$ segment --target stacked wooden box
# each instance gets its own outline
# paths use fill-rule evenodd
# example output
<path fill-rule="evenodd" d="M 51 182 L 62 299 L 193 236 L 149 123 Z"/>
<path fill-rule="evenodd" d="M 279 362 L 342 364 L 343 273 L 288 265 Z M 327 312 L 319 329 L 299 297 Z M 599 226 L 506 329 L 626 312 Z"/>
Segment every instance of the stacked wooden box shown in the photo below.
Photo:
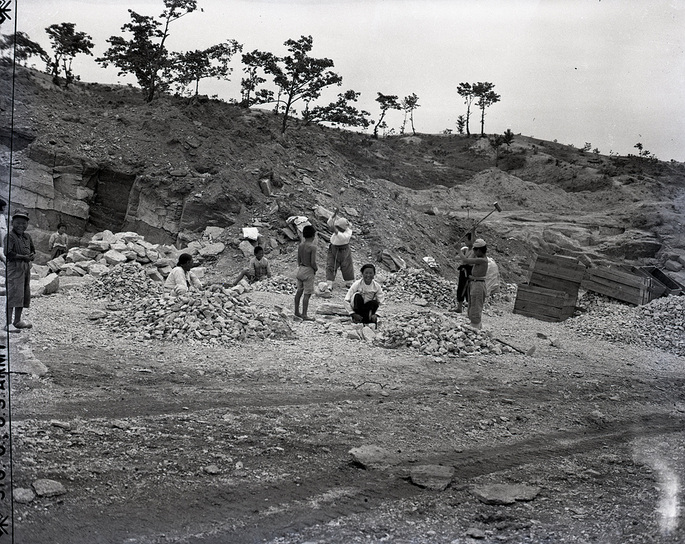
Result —
<path fill-rule="evenodd" d="M 635 273 L 622 270 L 620 268 L 596 267 L 588 269 L 582 283 L 582 287 L 587 290 L 608 296 L 627 303 L 637 305 L 645 304 L 654 298 L 654 294 L 658 292 L 658 287 L 654 278 L 639 275 Z"/>
<path fill-rule="evenodd" d="M 536 318 L 543 321 L 558 322 L 563 321 L 573 315 L 577 300 L 578 292 L 586 270 L 585 266 L 579 262 L 577 258 L 539 254 L 531 267 L 531 271 L 528 283 L 518 287 L 514 309 L 514 313 Z"/>

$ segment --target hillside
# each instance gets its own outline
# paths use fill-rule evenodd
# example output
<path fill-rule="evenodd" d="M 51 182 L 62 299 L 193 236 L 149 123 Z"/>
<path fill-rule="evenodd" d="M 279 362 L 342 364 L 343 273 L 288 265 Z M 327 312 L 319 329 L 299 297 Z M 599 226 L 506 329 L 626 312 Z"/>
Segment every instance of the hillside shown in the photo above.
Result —
<path fill-rule="evenodd" d="M 71 253 L 92 263 L 89 275 L 50 275 L 54 293 L 34 291 L 26 313 L 32 328 L 8 328 L 0 357 L 7 429 L 2 448 L 12 470 L 5 471 L 3 484 L 13 516 L 4 531 L 17 544 L 347 544 L 351 542 L 467 544 L 478 542 L 577 544 L 578 542 L 673 544 L 685 542 L 677 485 L 685 475 L 685 306 L 683 296 L 662 297 L 637 307 L 586 290 L 577 299 L 572 318 L 553 323 L 514 313 L 515 299 L 524 288 L 507 285 L 487 299 L 482 330 L 471 328 L 467 312 L 457 313 L 452 258 L 461 234 L 486 215 L 479 229 L 507 282 L 526 278 L 528 260 L 536 251 L 579 256 L 586 263 L 654 263 L 669 267 L 681 279 L 685 262 L 683 165 L 597 155 L 519 135 L 497 158 L 485 139 L 415 134 L 376 141 L 367 135 L 295 124 L 284 137 L 276 115 L 201 98 L 193 101 L 169 97 L 144 105 L 135 89 L 81 83 L 67 92 L 54 88 L 44 73 L 19 70 L 14 105 L 14 139 L 2 132 L 2 191 L 11 179 L 11 205 L 29 208 L 31 233 L 46 261 L 47 237 L 59 220 L 67 224 L 74 244 L 101 230 L 138 231 L 148 242 L 174 242 L 180 248 L 203 236 L 207 227 L 226 244 L 216 253 L 205 252 L 205 288 L 177 297 L 162 293 L 163 258 L 176 252 L 141 240 L 127 231 Z M 285 233 L 286 218 L 306 214 L 321 229 L 323 208 L 340 207 L 352 221 L 355 265 L 388 249 L 415 267 L 391 275 L 379 271 L 385 293 L 379 327 L 355 324 L 340 307 L 345 291 L 336 288 L 330 298 L 312 297 L 308 320 L 292 315 L 296 242 Z M 257 224 L 276 276 L 247 290 L 217 286 L 246 263 L 239 245 L 241 228 Z M 118 240 L 135 240 L 121 265 L 106 267 L 103 251 L 117 253 Z M 1 79 L 3 127 L 11 127 L 6 76 Z M 422 258 L 433 256 L 446 279 L 430 271 Z M 268 175 L 273 194 L 263 194 L 259 181 Z"/>
<path fill-rule="evenodd" d="M 507 280 L 519 280 L 532 253 L 540 251 L 580 256 L 587 264 L 611 261 L 654 264 L 685 254 L 683 215 L 685 208 L 685 164 L 652 162 L 633 157 L 607 157 L 520 135 L 499 159 L 486 140 L 455 135 L 404 135 L 375 140 L 368 135 L 293 122 L 286 135 L 281 135 L 279 117 L 269 111 L 249 110 L 203 97 L 193 100 L 167 96 L 146 105 L 136 88 L 78 83 L 67 91 L 55 87 L 46 74 L 18 67 L 14 92 L 14 148 L 11 201 L 30 210 L 35 240 L 44 252 L 48 235 L 61 220 L 75 239 L 106 229 L 136 231 L 151 241 L 183 244 L 200 235 L 206 226 L 229 227 L 226 242 L 237 244 L 242 229 L 258 219 L 269 242 L 270 258 L 291 266 L 293 246 L 279 231 L 291 214 L 312 217 L 315 205 L 346 210 L 357 231 L 353 246 L 356 261 L 375 258 L 381 248 L 397 253 L 412 265 L 422 265 L 424 255 L 434 257 L 446 277 L 455 275 L 451 256 L 455 244 L 471 223 L 492 211 L 495 200 L 503 207 L 479 226 Z M 1 111 L 4 127 L 10 127 L 11 73 L 3 67 Z M 9 130 L 2 131 L 2 177 L 0 190 L 7 193 Z M 230 255 L 218 263 L 223 274 L 239 269 L 242 258 Z M 261 194 L 259 178 L 273 174 L 273 195 Z"/>

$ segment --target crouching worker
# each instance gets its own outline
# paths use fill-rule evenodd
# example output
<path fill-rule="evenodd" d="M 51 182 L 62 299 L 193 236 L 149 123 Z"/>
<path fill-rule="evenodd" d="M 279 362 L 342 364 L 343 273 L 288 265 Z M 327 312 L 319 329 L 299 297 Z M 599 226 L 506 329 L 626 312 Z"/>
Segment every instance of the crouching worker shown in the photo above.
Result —
<path fill-rule="evenodd" d="M 345 298 L 345 306 L 354 323 L 378 323 L 378 319 L 376 313 L 379 307 L 384 301 L 384 294 L 380 284 L 374 280 L 376 271 L 373 264 L 367 263 L 361 267 L 362 278 L 354 282 L 349 289 Z"/>
<path fill-rule="evenodd" d="M 468 278 L 468 294 L 469 298 L 468 315 L 472 327 L 476 329 L 481 329 L 482 325 L 482 313 L 484 304 L 487 294 L 485 280 L 488 267 L 488 260 L 486 256 L 487 248 L 486 243 L 483 239 L 479 238 L 473 242 L 473 256 L 468 258 L 464 248 L 461 249 L 458 256 L 462 264 L 472 265 L 473 267 Z"/>
<path fill-rule="evenodd" d="M 191 270 L 194 264 L 191 254 L 183 253 L 178 258 L 177 266 L 173 268 L 171 272 L 167 278 L 164 286 L 167 291 L 175 295 L 185 294 L 190 290 L 198 290 L 202 289 L 202 284 L 198 278 Z"/>
<path fill-rule="evenodd" d="M 260 246 L 256 246 L 254 249 L 254 256 L 250 261 L 248 267 L 242 271 L 238 277 L 232 284 L 232 286 L 236 286 L 243 278 L 247 277 L 249 282 L 251 283 L 263 280 L 263 279 L 272 277 L 272 273 L 269 262 L 264 256 L 264 249 Z"/>

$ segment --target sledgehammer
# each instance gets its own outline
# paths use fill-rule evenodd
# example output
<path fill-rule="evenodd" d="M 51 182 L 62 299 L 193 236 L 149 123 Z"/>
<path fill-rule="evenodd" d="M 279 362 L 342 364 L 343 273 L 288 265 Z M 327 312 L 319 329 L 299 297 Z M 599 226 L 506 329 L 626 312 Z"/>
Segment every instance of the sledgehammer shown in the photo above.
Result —
<path fill-rule="evenodd" d="M 526 351 L 523 350 L 518 347 L 499 338 L 493 337 L 493 341 L 494 340 L 511 348 L 520 353 L 528 356 L 532 356 L 535 352 L 537 347 L 533 346 Z"/>
<path fill-rule="evenodd" d="M 470 230 L 459 239 L 456 244 L 458 244 L 465 239 L 469 232 L 473 232 L 475 235 L 475 230 L 477 226 L 481 223 L 496 211 L 502 212 L 502 209 L 498 202 L 493 202 L 494 209 L 473 225 Z"/>

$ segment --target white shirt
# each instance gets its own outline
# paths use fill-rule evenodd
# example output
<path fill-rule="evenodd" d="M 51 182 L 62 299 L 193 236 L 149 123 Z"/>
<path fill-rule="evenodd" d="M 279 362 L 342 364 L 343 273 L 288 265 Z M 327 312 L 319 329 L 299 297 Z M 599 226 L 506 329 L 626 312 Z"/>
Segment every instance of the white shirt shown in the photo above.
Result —
<path fill-rule="evenodd" d="M 202 289 L 202 284 L 195 274 L 191 271 L 186 272 L 181 266 L 175 266 L 167 278 L 164 287 L 169 290 L 173 291 L 175 294 L 184 293 L 188 291 L 190 287 L 198 289 Z"/>
<path fill-rule="evenodd" d="M 340 246 L 349 244 L 352 236 L 353 232 L 350 226 L 341 233 L 335 226 L 335 218 L 331 217 L 328 221 L 328 226 L 333 229 L 333 233 L 330 237 L 330 243 L 333 245 Z"/>
<path fill-rule="evenodd" d="M 350 314 L 353 313 L 352 303 L 355 294 L 361 294 L 365 303 L 375 299 L 381 305 L 384 301 L 384 294 L 380 284 L 373 279 L 370 284 L 367 285 L 362 278 L 354 282 L 349 289 L 345 297 L 344 303 L 346 309 Z"/>

